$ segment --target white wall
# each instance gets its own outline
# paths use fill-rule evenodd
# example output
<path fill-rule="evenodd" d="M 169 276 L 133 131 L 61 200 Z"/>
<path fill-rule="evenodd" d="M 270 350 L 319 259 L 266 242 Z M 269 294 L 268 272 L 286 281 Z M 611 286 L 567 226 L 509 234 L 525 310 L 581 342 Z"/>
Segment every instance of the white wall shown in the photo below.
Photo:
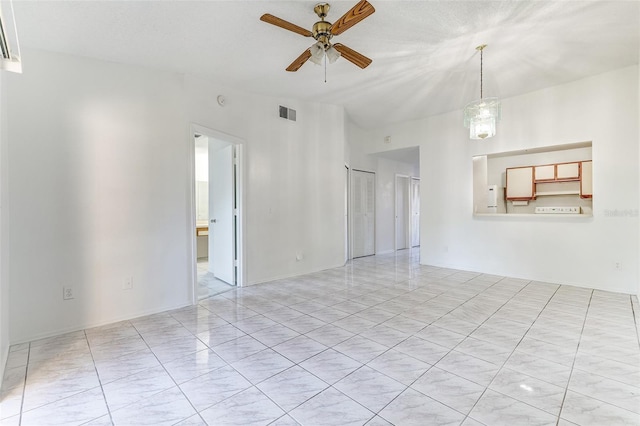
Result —
<path fill-rule="evenodd" d="M 248 284 L 252 284 L 334 267 L 344 264 L 344 231 L 343 220 L 345 117 L 343 108 L 337 106 L 255 96 L 233 90 L 187 75 L 186 84 L 188 121 L 232 135 L 245 141 L 244 189 L 245 217 L 247 280 Z M 297 110 L 297 121 L 293 122 L 279 117 L 279 104 Z M 224 108 L 218 105 L 215 98 L 222 93 L 227 101 Z M 296 260 L 296 254 L 302 255 L 302 260 Z"/>
<path fill-rule="evenodd" d="M 227 106 L 221 109 L 214 99 L 223 90 L 214 85 L 180 75 L 38 51 L 24 51 L 25 71 L 21 76 L 8 76 L 5 83 L 7 116 L 1 123 L 8 136 L 1 141 L 10 158 L 7 174 L 10 184 L 3 192 L 3 206 L 10 206 L 10 220 L 3 211 L 2 219 L 9 232 L 1 237 L 11 254 L 10 287 L 10 343 L 14 343 L 190 304 L 193 297 L 191 254 L 193 229 L 190 217 L 193 179 L 193 142 L 188 130 L 191 122 L 237 136 L 245 141 L 245 241 L 248 282 L 255 283 L 336 266 L 343 263 L 342 197 L 344 157 L 344 112 L 340 107 L 282 101 L 299 111 L 297 124 L 277 118 L 279 100 L 227 91 Z M 62 285 L 73 285 L 75 300 L 62 301 Z M 121 290 L 125 278 L 133 276 L 133 290 Z M 305 256 L 300 262 L 295 259 L 297 251 Z"/>
<path fill-rule="evenodd" d="M 396 146 L 410 146 L 420 141 L 421 200 L 432 205 L 421 210 L 421 263 L 583 286 L 619 292 L 638 293 L 640 251 L 638 239 L 628 237 L 639 233 L 639 193 L 638 66 L 633 66 L 574 82 L 503 100 L 503 114 L 496 138 L 484 141 L 471 141 L 462 123 L 462 110 L 426 119 L 386 127 L 370 132 L 371 145 L 367 152 L 379 152 L 388 149 L 383 142 L 384 135 L 391 135 Z M 594 164 L 594 217 L 590 219 L 548 218 L 473 218 L 472 156 L 585 141 L 593 141 L 592 153 Z M 622 269 L 614 269 L 615 262 L 621 262 Z"/>
<path fill-rule="evenodd" d="M 41 52 L 24 51 L 24 74 L 7 76 L 7 134 L 9 183 L 6 201 L 10 211 L 8 240 L 11 255 L 10 286 L 11 319 L 10 326 L 11 343 L 188 304 L 193 290 L 185 283 L 190 271 L 187 266 L 188 240 L 185 231 L 187 196 L 184 182 L 187 172 L 186 132 L 183 111 L 182 79 L 176 75 Z M 75 300 L 62 301 L 62 286 L 73 286 Z M 122 286 L 127 277 L 133 277 L 133 290 L 123 291 Z"/>

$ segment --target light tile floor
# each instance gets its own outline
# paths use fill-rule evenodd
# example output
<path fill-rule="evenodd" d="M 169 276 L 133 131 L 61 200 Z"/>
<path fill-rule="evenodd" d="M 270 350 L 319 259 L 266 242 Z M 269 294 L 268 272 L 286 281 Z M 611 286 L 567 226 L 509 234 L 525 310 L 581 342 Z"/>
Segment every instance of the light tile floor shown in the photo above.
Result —
<path fill-rule="evenodd" d="M 202 299 L 216 295 L 227 291 L 236 287 L 218 279 L 210 272 L 208 270 L 209 263 L 207 258 L 199 258 L 197 262 L 197 278 L 198 286 L 197 291 L 198 299 Z"/>
<path fill-rule="evenodd" d="M 290 279 L 230 291 L 205 300 L 194 306 L 11 347 L 0 404 L 1 425 L 83 424 L 88 425 L 258 425 L 522 425 L 640 425 L 640 357 L 637 316 L 640 307 L 635 296 L 418 265 L 417 252 L 404 251 L 397 254 L 358 259 L 347 266 Z"/>

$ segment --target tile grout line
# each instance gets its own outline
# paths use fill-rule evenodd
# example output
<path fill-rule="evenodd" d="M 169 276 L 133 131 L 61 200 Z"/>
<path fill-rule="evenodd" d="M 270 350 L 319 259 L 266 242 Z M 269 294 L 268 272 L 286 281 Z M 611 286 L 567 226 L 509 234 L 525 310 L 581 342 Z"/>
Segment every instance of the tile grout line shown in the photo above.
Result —
<path fill-rule="evenodd" d="M 638 340 L 638 344 L 640 349 L 640 331 L 638 328 L 638 316 L 640 313 L 636 313 L 634 306 L 633 299 L 633 295 L 628 296 L 630 297 L 631 308 L 634 320 L 634 325 L 636 329 L 636 336 Z"/>
<path fill-rule="evenodd" d="M 98 380 L 103 399 L 105 403 L 111 424 L 115 424 L 112 417 L 111 410 L 108 403 L 101 378 L 99 373 L 97 367 L 93 353 L 93 351 L 85 329 L 83 332 L 91 357 L 94 370 Z M 96 419 L 92 419 L 91 422 Z"/>
<path fill-rule="evenodd" d="M 589 301 L 583 322 L 582 328 L 580 333 L 580 337 L 574 355 L 569 376 L 565 390 L 560 407 L 560 411 L 557 418 L 556 426 L 559 426 L 560 421 L 562 418 L 562 412 L 564 408 L 565 401 L 567 396 L 576 361 L 577 356 L 580 348 L 580 344 L 582 340 L 582 337 L 586 323 L 589 313 L 589 309 L 593 300 L 594 290 L 591 290 Z"/>
<path fill-rule="evenodd" d="M 30 359 L 31 353 L 31 342 L 29 342 L 28 350 L 27 355 L 27 362 L 25 368 L 25 372 L 22 393 L 19 417 L 19 426 L 22 424 L 23 410 L 26 391 L 26 386 L 29 370 Z"/>

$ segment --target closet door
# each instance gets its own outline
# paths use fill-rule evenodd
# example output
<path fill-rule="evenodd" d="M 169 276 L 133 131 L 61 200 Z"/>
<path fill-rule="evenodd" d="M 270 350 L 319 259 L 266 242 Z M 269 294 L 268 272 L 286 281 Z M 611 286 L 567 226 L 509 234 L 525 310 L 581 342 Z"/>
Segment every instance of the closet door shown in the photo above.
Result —
<path fill-rule="evenodd" d="M 353 240 L 352 249 L 352 256 L 356 258 L 375 254 L 375 174 L 371 172 L 365 172 L 356 170 L 352 170 L 351 180 Z"/>

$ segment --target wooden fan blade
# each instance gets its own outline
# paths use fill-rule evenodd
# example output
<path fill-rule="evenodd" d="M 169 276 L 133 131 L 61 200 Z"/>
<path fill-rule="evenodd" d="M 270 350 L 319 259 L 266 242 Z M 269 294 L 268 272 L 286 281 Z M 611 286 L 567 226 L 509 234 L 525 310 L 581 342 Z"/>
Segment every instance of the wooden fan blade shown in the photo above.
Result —
<path fill-rule="evenodd" d="M 337 21 L 332 26 L 330 30 L 333 35 L 339 35 L 375 12 L 375 10 L 373 6 L 365 0 L 362 0 L 358 3 Z"/>
<path fill-rule="evenodd" d="M 340 43 L 337 43 L 332 46 L 341 54 L 342 58 L 343 57 L 357 66 L 363 69 L 372 63 L 372 60 L 352 49 Z"/>
<path fill-rule="evenodd" d="M 312 32 L 294 24 L 280 18 L 274 16 L 270 14 L 265 14 L 261 16 L 260 20 L 271 24 L 302 35 L 306 37 L 312 37 L 313 33 Z"/>
<path fill-rule="evenodd" d="M 309 49 L 305 51 L 285 69 L 287 70 L 285 71 L 294 72 L 301 68 L 301 67 L 312 55 Z"/>

